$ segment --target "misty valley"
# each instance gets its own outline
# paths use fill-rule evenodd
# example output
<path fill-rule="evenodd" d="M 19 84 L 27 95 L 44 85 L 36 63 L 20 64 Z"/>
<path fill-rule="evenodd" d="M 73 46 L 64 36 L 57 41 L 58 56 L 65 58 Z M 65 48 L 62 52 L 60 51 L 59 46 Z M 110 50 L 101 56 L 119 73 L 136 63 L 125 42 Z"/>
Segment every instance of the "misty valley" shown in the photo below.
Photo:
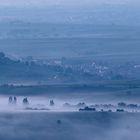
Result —
<path fill-rule="evenodd" d="M 0 18 L 0 106 L 0 140 L 76 140 L 112 140 L 112 138 L 115 140 L 139 140 L 140 136 L 139 132 L 140 128 L 140 60 L 140 29 L 138 25 L 133 25 L 115 24 L 112 20 L 109 25 L 105 22 L 97 23 L 97 21 L 104 21 L 105 12 L 96 22 L 90 12 L 84 11 L 83 15 L 79 13 L 79 16 L 69 16 L 60 17 L 56 15 L 53 17 L 49 17 L 45 10 L 36 14 L 38 15 L 44 13 L 48 19 L 41 15 L 35 18 L 31 11 L 27 17 L 31 20 L 27 20 L 25 15 L 16 15 L 16 8 L 5 12 L 5 17 Z M 0 8 L 0 17 L 5 10 Z M 94 15 L 98 14 L 95 8 Z M 60 7 L 59 15 L 62 9 Z M 12 10 L 15 10 L 10 16 Z M 35 20 L 40 17 L 40 20 Z M 41 20 L 42 16 L 44 20 Z M 125 23 L 123 21 L 119 23 Z M 70 12 L 69 14 L 74 14 Z"/>

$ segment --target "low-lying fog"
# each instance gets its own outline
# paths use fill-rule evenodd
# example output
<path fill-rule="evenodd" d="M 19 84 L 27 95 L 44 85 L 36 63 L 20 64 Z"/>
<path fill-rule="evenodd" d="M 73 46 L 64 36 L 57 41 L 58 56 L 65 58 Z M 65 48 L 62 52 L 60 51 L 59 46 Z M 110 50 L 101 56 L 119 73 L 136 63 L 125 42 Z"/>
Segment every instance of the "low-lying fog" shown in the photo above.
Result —
<path fill-rule="evenodd" d="M 125 103 L 122 103 L 123 99 L 120 98 L 119 100 L 113 96 L 109 98 L 105 96 L 106 98 L 99 100 L 98 96 L 92 96 L 92 99 L 89 95 L 88 97 L 82 95 L 81 97 L 79 96 L 65 97 L 59 96 L 27 96 L 27 100 L 25 96 L 15 96 L 16 98 L 14 100 L 14 96 L 0 96 L 0 139 L 3 140 L 47 140 L 45 139 L 54 140 L 107 140 L 112 140 L 112 138 L 115 140 L 139 140 L 140 134 L 139 135 L 140 125 L 138 122 L 140 121 L 140 115 L 139 111 L 140 106 L 138 103 L 134 104 L 135 102 L 125 100 Z M 85 108 L 83 107 L 88 106 L 92 108 L 96 108 L 96 111 L 89 111 L 85 110 L 83 111 L 79 111 L 79 108 Z M 125 111 L 116 111 L 117 108 L 121 108 L 123 107 Z M 110 98 L 115 99 L 110 101 Z M 118 105 L 119 101 L 121 103 Z M 110 109 L 111 111 L 107 111 Z"/>
<path fill-rule="evenodd" d="M 3 96 L 1 94 L 0 99 L 0 112 L 9 112 L 13 111 L 20 112 L 26 111 L 31 112 L 33 111 L 36 112 L 40 111 L 45 112 L 79 112 L 79 109 L 83 109 L 86 107 L 95 108 L 97 112 L 109 111 L 114 112 L 118 112 L 115 110 L 120 109 L 125 109 L 122 111 L 133 112 L 140 112 L 140 105 L 138 101 L 129 100 L 127 99 L 123 100 L 123 98 L 118 98 L 112 95 L 113 96 L 110 96 L 106 94 L 106 96 L 102 96 L 101 92 L 98 96 L 96 94 L 87 96 L 85 94 L 81 94 L 81 97 L 76 95 L 71 97 L 70 96 L 64 97 L 66 96 L 61 96 L 59 97 L 54 95 L 52 96 L 48 95 L 48 96 Z"/>
<path fill-rule="evenodd" d="M 71 112 L 73 113 L 67 112 L 47 112 L 37 113 L 26 112 L 22 113 L 6 113 L 0 114 L 0 139 L 5 140 L 47 140 L 45 139 L 54 140 L 108 140 L 112 140 L 112 138 L 115 140 L 139 140 L 140 134 L 139 132 L 140 128 L 140 124 L 137 122 L 140 122 L 140 114 L 122 113 L 110 113 L 104 112 L 100 113 L 86 112 Z"/>

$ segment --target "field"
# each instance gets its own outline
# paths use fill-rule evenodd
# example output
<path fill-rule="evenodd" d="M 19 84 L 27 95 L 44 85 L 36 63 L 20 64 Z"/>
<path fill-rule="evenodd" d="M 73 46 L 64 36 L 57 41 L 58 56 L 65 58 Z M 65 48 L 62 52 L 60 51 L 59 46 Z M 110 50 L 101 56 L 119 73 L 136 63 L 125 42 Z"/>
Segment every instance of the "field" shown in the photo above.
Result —
<path fill-rule="evenodd" d="M 140 128 L 139 122 L 140 120 L 140 114 L 122 113 L 103 113 L 81 112 L 44 112 L 40 113 L 36 112 L 30 113 L 32 112 L 16 113 L 13 112 L 9 113 L 0 113 L 0 136 L 2 140 L 32 140 L 30 139 L 38 140 L 44 140 L 48 139 L 53 140 L 80 140 L 86 140 L 84 139 L 91 140 L 112 140 L 112 136 L 114 140 L 125 140 L 123 139 L 131 140 L 133 139 L 138 140 L 140 136 L 139 132 Z M 61 123 L 56 122 L 61 119 Z"/>

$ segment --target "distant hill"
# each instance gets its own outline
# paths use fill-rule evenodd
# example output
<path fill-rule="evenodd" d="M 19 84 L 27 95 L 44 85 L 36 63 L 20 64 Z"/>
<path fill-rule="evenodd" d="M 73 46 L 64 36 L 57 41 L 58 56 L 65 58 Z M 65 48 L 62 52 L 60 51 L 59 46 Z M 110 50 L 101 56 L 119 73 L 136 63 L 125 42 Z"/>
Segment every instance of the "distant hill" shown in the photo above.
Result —
<path fill-rule="evenodd" d="M 0 84 L 11 84 L 26 85 L 30 85 L 35 84 L 35 85 L 56 84 L 91 84 L 96 82 L 94 81 L 110 81 L 115 80 L 113 81 L 126 80 L 139 80 L 140 78 L 140 67 L 139 63 L 135 62 L 123 63 L 111 63 L 113 62 L 108 63 L 99 61 L 88 60 L 83 61 L 82 59 L 68 59 L 66 58 L 58 59 L 38 60 L 31 57 L 26 58 L 22 59 L 15 59 L 11 58 L 3 53 L 4 52 L 0 52 Z"/>
<path fill-rule="evenodd" d="M 50 83 L 48 84 L 55 83 L 73 83 L 80 82 L 91 81 L 95 79 L 100 79 L 102 78 L 96 75 L 91 75 L 82 71 L 74 70 L 68 67 L 68 68 L 58 65 L 44 65 L 38 64 L 32 61 L 28 62 L 28 61 L 12 60 L 10 58 L 6 57 L 4 53 L 1 52 L 0 55 L 0 84 L 6 83 L 25 84 L 39 84 Z"/>

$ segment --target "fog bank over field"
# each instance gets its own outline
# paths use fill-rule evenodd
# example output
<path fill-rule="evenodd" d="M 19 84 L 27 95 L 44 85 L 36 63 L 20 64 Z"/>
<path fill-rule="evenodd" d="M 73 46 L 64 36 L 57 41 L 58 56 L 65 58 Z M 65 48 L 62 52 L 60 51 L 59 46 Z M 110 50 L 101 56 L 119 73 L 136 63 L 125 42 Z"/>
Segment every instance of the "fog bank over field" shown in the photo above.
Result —
<path fill-rule="evenodd" d="M 139 140 L 140 135 L 139 134 L 140 125 L 139 124 L 140 118 L 139 114 L 134 114 L 128 113 L 124 114 L 120 113 L 121 114 L 103 113 L 94 113 L 88 112 L 90 113 L 18 113 L 12 114 L 14 113 L 8 113 L 0 114 L 0 124 L 1 122 L 0 131 L 1 129 L 0 134 L 1 139 L 6 140 L 28 140 L 32 139 L 37 140 L 43 139 L 42 140 L 48 139 L 55 140 L 72 140 L 70 139 L 77 140 L 86 140 L 84 139 L 91 140 L 95 139 L 98 140 L 112 140 L 112 136 L 114 140 L 121 140 L 125 139 L 130 140 L 134 139 L 135 140 Z M 58 124 L 57 121 L 58 119 L 61 120 L 61 124 Z"/>

